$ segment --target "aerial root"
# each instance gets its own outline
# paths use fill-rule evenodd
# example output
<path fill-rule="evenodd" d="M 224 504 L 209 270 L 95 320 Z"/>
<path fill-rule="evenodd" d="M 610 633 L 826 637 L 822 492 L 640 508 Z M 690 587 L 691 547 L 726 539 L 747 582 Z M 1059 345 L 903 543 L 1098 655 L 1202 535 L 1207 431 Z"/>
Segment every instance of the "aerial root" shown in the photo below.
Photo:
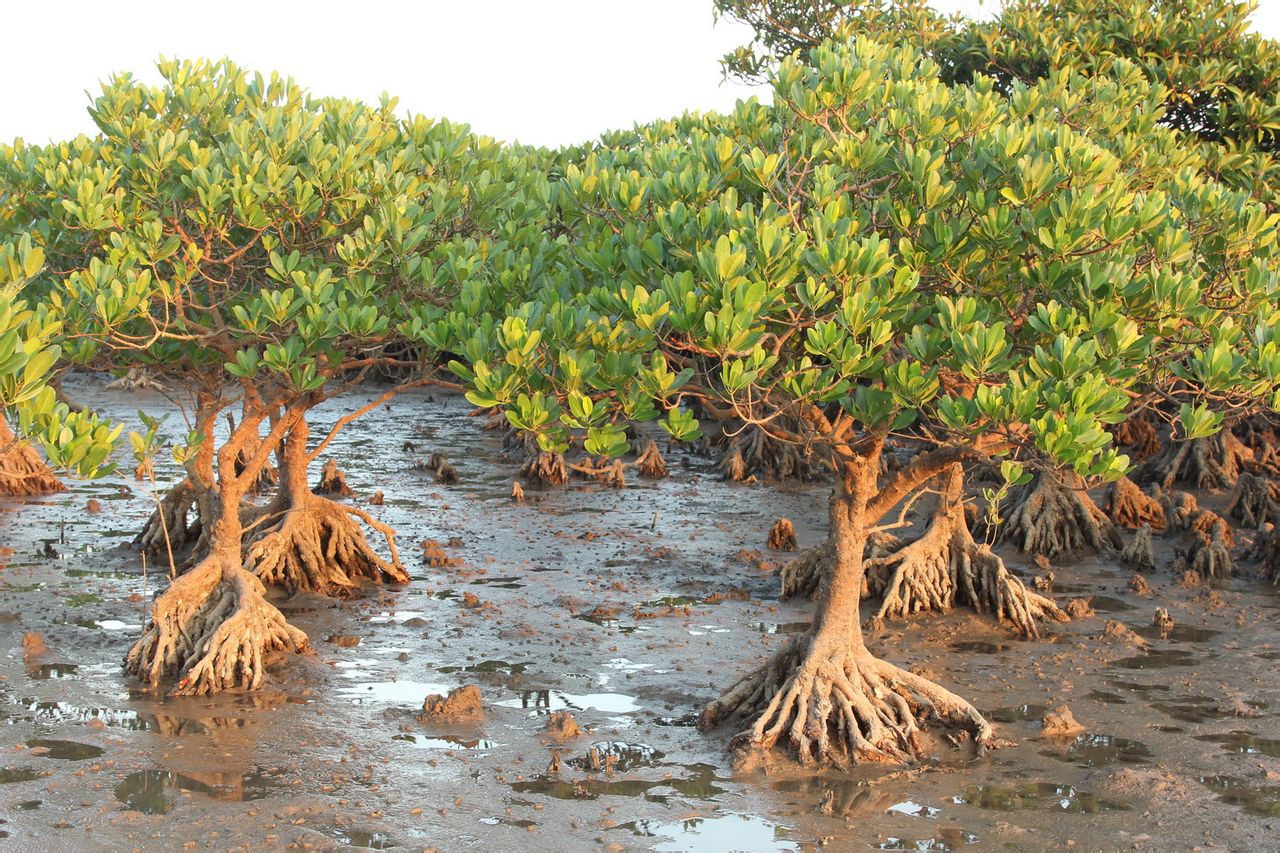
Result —
<path fill-rule="evenodd" d="M 182 557 L 181 563 L 199 561 L 207 552 L 207 542 L 204 536 L 204 527 L 200 517 L 199 497 L 200 492 L 189 477 L 180 482 L 163 495 L 141 531 L 135 536 L 133 543 L 139 551 L 149 555 L 167 557 L 171 549 L 176 562 Z"/>
<path fill-rule="evenodd" d="M 1148 524 L 1143 524 L 1135 533 L 1133 539 L 1124 548 L 1121 553 L 1121 560 L 1124 564 L 1140 571 L 1150 571 L 1156 567 L 1152 534 L 1152 527 Z"/>
<path fill-rule="evenodd" d="M 1234 567 L 1231 552 L 1231 544 L 1226 537 L 1221 526 L 1214 526 L 1210 532 L 1195 529 L 1190 547 L 1185 557 L 1186 563 L 1190 569 L 1205 579 L 1218 579 L 1230 577 Z"/>
<path fill-rule="evenodd" d="M 867 561 L 867 592 L 871 597 L 880 596 L 881 602 L 874 619 L 904 618 L 920 612 L 948 612 L 959 604 L 968 604 L 978 612 L 990 612 L 998 621 L 1007 622 L 1021 635 L 1029 639 L 1039 637 L 1038 623 L 1048 620 L 1067 622 L 1070 617 L 1050 599 L 1030 589 L 1006 567 L 1002 559 L 986 546 L 975 542 L 958 512 L 938 514 L 924 535 L 893 553 Z"/>
<path fill-rule="evenodd" d="M 742 482 L 754 476 L 758 478 L 812 480 L 820 475 L 821 467 L 807 446 L 785 442 L 770 436 L 763 430 L 757 427 L 748 427 L 731 439 L 718 465 L 722 479 L 733 482 Z"/>
<path fill-rule="evenodd" d="M 65 491 L 66 486 L 58 479 L 33 446 L 26 442 L 16 439 L 6 425 L 0 432 L 0 494 L 16 497 L 28 497 Z"/>
<path fill-rule="evenodd" d="M 1024 552 L 1052 558 L 1060 554 L 1076 552 L 1087 547 L 1100 552 L 1109 549 L 1120 550 L 1122 541 L 1113 524 L 1089 496 L 1080 477 L 1073 472 L 1057 475 L 1045 472 L 1010 497 L 1011 510 L 1005 514 L 1006 520 L 1000 534 L 1003 541 L 1012 541 Z"/>
<path fill-rule="evenodd" d="M 930 681 L 872 656 L 864 649 L 833 648 L 812 635 L 799 636 L 774 655 L 762 668 L 748 675 L 717 700 L 704 707 L 699 725 L 706 730 L 728 721 L 747 721 L 748 727 L 732 739 L 733 748 L 740 751 L 768 750 L 783 741 L 801 763 L 843 766 L 859 761 L 906 762 L 920 756 L 923 750 L 922 724 L 935 722 L 970 733 L 981 752 L 993 742 L 993 728 L 971 704 Z"/>
<path fill-rule="evenodd" d="M 261 582 L 240 568 L 224 572 L 224 561 L 211 556 L 171 583 L 168 589 L 154 601 L 153 616 L 125 659 L 125 671 L 153 687 L 175 679 L 174 695 L 202 695 L 225 690 L 258 688 L 273 655 L 280 652 L 303 652 L 310 649 L 306 635 L 288 624 L 279 610 L 265 600 Z"/>
<path fill-rule="evenodd" d="M 1224 511 L 1227 515 L 1239 521 L 1246 527 L 1257 528 L 1267 523 L 1280 525 L 1280 481 L 1261 475 L 1245 473 L 1240 478 L 1228 504 Z"/>
<path fill-rule="evenodd" d="M 792 598 L 815 598 L 821 581 L 834 562 L 834 548 L 828 539 L 821 545 L 804 551 L 784 565 L 780 573 L 781 585 L 780 600 L 786 601 Z M 897 549 L 901 544 L 898 538 L 884 531 L 876 531 L 868 535 L 864 555 L 868 559 L 883 556 Z"/>
<path fill-rule="evenodd" d="M 1131 459 L 1138 461 L 1145 460 L 1159 453 L 1162 447 L 1160 436 L 1155 424 L 1150 417 L 1140 416 L 1126 419 L 1110 428 L 1115 445 L 1126 450 Z"/>
<path fill-rule="evenodd" d="M 568 479 L 568 470 L 562 453 L 552 453 L 541 451 L 530 456 L 519 471 L 519 477 L 526 483 L 544 487 L 564 485 Z"/>
<path fill-rule="evenodd" d="M 1280 587 L 1280 526 L 1268 523 L 1261 526 L 1248 549 L 1247 557 L 1259 563 L 1265 577 L 1274 584 Z"/>
<path fill-rule="evenodd" d="M 1135 474 L 1136 480 L 1157 484 L 1166 490 L 1176 482 L 1184 482 L 1198 489 L 1213 491 L 1224 490 L 1235 485 L 1241 473 L 1256 462 L 1254 451 L 1239 439 L 1229 427 L 1212 436 L 1181 442 L 1169 442 L 1160 453 L 1143 463 Z"/>
<path fill-rule="evenodd" d="M 581 476 L 591 478 L 604 485 L 614 488 L 626 488 L 625 467 L 620 459 L 609 460 L 601 458 L 593 462 L 589 460 L 583 463 L 569 465 L 568 468 Z"/>
<path fill-rule="evenodd" d="M 1126 477 L 1122 477 L 1109 488 L 1105 509 L 1106 514 L 1116 525 L 1136 530 L 1145 525 L 1155 530 L 1163 530 L 1166 525 L 1164 509 L 1159 500 L 1143 492 L 1133 481 Z"/>
<path fill-rule="evenodd" d="M 398 556 L 394 531 L 360 509 L 320 498 L 311 498 L 302 506 L 289 509 L 276 526 L 250 542 L 245 564 L 263 583 L 278 586 L 292 593 L 303 590 L 338 596 L 350 595 L 363 582 L 405 584 L 410 579 Z M 383 535 L 389 547 L 391 560 L 385 561 L 370 545 L 360 524 L 360 520 Z"/>
<path fill-rule="evenodd" d="M 668 467 L 655 441 L 647 438 L 635 460 L 635 465 L 641 476 L 654 479 L 659 479 L 668 476 Z"/>

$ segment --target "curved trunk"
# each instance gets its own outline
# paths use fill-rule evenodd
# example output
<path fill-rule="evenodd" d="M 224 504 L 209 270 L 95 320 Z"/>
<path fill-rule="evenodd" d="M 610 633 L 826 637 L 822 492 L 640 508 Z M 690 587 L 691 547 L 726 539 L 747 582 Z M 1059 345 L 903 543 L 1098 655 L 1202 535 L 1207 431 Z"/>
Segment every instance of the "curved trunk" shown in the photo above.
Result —
<path fill-rule="evenodd" d="M 289 625 L 280 611 L 266 600 L 262 583 L 243 568 L 241 554 L 244 531 L 240 513 L 248 482 L 258 475 L 256 470 L 235 471 L 240 449 L 263 418 L 259 416 L 247 418 L 218 453 L 218 481 L 208 489 L 209 507 L 202 521 L 207 534 L 208 552 L 191 570 L 173 580 L 166 591 L 155 600 L 151 619 L 125 658 L 125 671 L 154 688 L 174 681 L 174 694 L 206 694 L 226 690 L 260 687 L 267 667 L 278 654 L 308 651 L 307 635 Z"/>
<path fill-rule="evenodd" d="M 399 558 L 393 531 L 360 509 L 329 500 L 313 493 L 307 481 L 309 428 L 304 420 L 299 420 L 282 443 L 281 457 L 281 492 L 269 507 L 279 519 L 251 535 L 246 558 L 251 571 L 264 583 L 279 586 L 290 592 L 305 590 L 340 596 L 350 595 L 365 581 L 380 583 L 408 583 L 409 577 Z M 384 535 L 390 551 L 391 561 L 385 560 L 373 550 L 365 536 L 360 521 Z"/>
<path fill-rule="evenodd" d="M 215 414 L 202 409 L 196 421 L 209 439 L 201 443 L 195 455 L 186 465 L 187 476 L 157 501 L 157 507 L 133 541 L 140 551 L 153 556 L 164 557 L 174 572 L 190 568 L 209 554 L 211 521 L 214 515 L 215 453 L 211 438 Z"/>
<path fill-rule="evenodd" d="M 783 740 L 803 763 L 821 762 L 840 765 L 857 760 L 906 761 L 919 755 L 924 747 L 919 723 L 932 719 L 969 732 L 981 750 L 990 744 L 993 733 L 991 726 L 971 704 L 928 680 L 879 659 L 866 648 L 860 624 L 860 604 L 867 566 L 863 556 L 870 526 L 876 520 L 867 508 L 875 496 L 882 441 L 870 453 L 845 461 L 829 506 L 833 563 L 820 585 L 817 614 L 809 633 L 797 636 L 757 671 L 748 675 L 702 712 L 701 724 L 705 729 L 728 719 L 745 719 L 750 725 L 733 740 L 739 749 L 766 750 Z"/>
<path fill-rule="evenodd" d="M 65 490 L 65 485 L 60 482 L 35 449 L 28 443 L 17 438 L 4 417 L 0 415 L 0 494 L 12 496 L 32 496 L 53 493 Z"/>

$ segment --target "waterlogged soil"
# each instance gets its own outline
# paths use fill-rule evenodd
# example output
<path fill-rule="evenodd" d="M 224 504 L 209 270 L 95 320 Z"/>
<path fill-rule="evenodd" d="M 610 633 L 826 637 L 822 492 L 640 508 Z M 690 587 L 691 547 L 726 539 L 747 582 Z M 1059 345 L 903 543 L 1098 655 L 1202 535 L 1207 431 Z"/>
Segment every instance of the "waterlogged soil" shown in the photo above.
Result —
<path fill-rule="evenodd" d="M 989 712 L 1009 745 L 979 759 L 939 743 L 921 766 L 815 773 L 785 766 L 735 775 L 724 750 L 728 733 L 700 734 L 693 725 L 697 709 L 810 622 L 811 603 L 777 603 L 779 555 L 765 549 L 768 528 L 781 515 L 795 522 L 802 547 L 821 541 L 825 503 L 824 486 L 731 486 L 717 481 L 709 458 L 672 454 L 672 477 L 656 482 L 633 478 L 621 492 L 578 481 L 513 504 L 508 495 L 516 463 L 457 397 L 416 392 L 352 425 L 332 446 L 362 506 L 396 528 L 413 583 L 345 602 L 300 595 L 279 605 L 315 642 L 315 655 L 292 658 L 274 671 L 271 687 L 256 694 L 166 701 L 122 679 L 119 664 L 165 582 L 163 567 L 142 565 L 125 547 L 150 511 L 151 486 L 125 475 L 75 487 L 65 494 L 0 504 L 0 837 L 19 848 L 84 849 L 281 847 L 403 849 L 809 850 L 952 850 L 1275 849 L 1280 838 L 1279 595 L 1246 575 L 1209 591 L 1179 586 L 1167 570 L 1149 575 L 1150 597 L 1128 591 L 1129 574 L 1107 559 L 1088 558 L 1053 568 L 1059 599 L 1092 594 L 1097 615 L 1052 628 L 1040 642 L 1022 642 L 982 617 L 962 612 L 889 625 L 868 637 L 877 654 L 928 674 Z M 173 410 L 159 394 L 109 393 L 90 377 L 67 383 L 71 396 L 119 418 Z M 417 718 L 426 695 L 476 684 L 486 701 L 481 722 L 427 724 Z M 1086 731 L 1066 740 L 1040 737 L 1039 717 L 1065 701 Z M 458 469 L 460 483 L 441 487 L 410 463 L 432 451 L 443 452 Z M 570 711 L 585 733 L 562 743 L 543 732 L 549 714 Z M 1143 635 L 1145 648 L 1103 637 L 1110 618 Z M 427 567 L 418 545 L 428 538 L 445 545 L 450 565 Z M 1149 628 L 1156 606 L 1167 608 L 1179 627 L 1166 637 Z M 320 434 L 354 399 L 320 410 L 312 431 Z M 24 659 L 22 636 L 40 631 L 48 649 Z M 1011 552 L 1005 559 L 1026 577 L 1035 571 Z M 161 465 L 160 487 L 176 473 Z"/>

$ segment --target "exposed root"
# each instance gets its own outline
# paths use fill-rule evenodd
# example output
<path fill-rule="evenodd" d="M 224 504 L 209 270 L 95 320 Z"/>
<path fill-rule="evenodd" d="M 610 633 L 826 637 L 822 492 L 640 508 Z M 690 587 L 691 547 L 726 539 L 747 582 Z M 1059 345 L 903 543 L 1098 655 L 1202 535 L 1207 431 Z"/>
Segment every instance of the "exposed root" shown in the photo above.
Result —
<path fill-rule="evenodd" d="M 1126 477 L 1122 477 L 1109 488 L 1105 509 L 1107 515 L 1116 525 L 1132 529 L 1139 529 L 1144 526 L 1148 526 L 1155 530 L 1163 530 L 1166 525 L 1164 510 L 1160 502 L 1142 491 L 1133 481 Z"/>
<path fill-rule="evenodd" d="M 753 476 L 778 480 L 795 479 L 806 481 L 817 479 L 822 474 L 822 466 L 808 446 L 784 442 L 770 436 L 763 430 L 756 427 L 748 427 L 731 439 L 718 465 L 722 477 L 727 481 L 742 482 Z"/>
<path fill-rule="evenodd" d="M 522 503 L 525 498 L 524 490 L 522 484 L 517 480 L 512 480 L 511 499 L 518 503 Z"/>
<path fill-rule="evenodd" d="M 793 524 L 789 519 L 784 517 L 778 519 L 770 530 L 767 544 L 769 549 L 779 551 L 797 551 L 798 543 Z"/>
<path fill-rule="evenodd" d="M 1241 476 L 1226 508 L 1225 513 L 1250 528 L 1261 527 L 1264 523 L 1280 524 L 1280 481 L 1259 475 L 1246 473 Z"/>
<path fill-rule="evenodd" d="M 635 465 L 641 476 L 654 479 L 659 479 L 668 476 L 668 467 L 655 441 L 647 439 L 635 460 Z"/>
<path fill-rule="evenodd" d="M 186 478 L 173 487 L 161 498 L 146 524 L 133 541 L 138 550 L 149 555 L 167 558 L 171 549 L 176 563 L 180 565 L 203 558 L 209 549 L 201 517 L 200 498 L 202 492 L 190 478 Z"/>
<path fill-rule="evenodd" d="M 1161 439 L 1156 425 L 1150 417 L 1141 416 L 1128 418 L 1110 428 L 1115 445 L 1124 449 L 1131 459 L 1138 461 L 1145 460 L 1159 453 L 1161 448 Z"/>
<path fill-rule="evenodd" d="M 1099 552 L 1122 547 L 1122 541 L 1113 524 L 1089 496 L 1079 475 L 1069 471 L 1056 474 L 1049 472 L 1042 473 L 1010 497 L 1011 509 L 1004 514 L 1006 519 L 1000 532 L 1002 540 L 1014 542 L 1023 552 L 1050 557 L 1078 552 L 1086 547 Z"/>
<path fill-rule="evenodd" d="M 1120 555 L 1122 563 L 1138 570 L 1153 570 L 1156 566 L 1152 536 L 1152 529 L 1150 525 L 1144 523 L 1136 532 L 1129 544 L 1125 546 Z"/>
<path fill-rule="evenodd" d="M 433 451 L 425 460 L 421 460 L 413 465 L 414 470 L 429 472 L 436 482 L 443 485 L 455 485 L 459 480 L 459 476 L 455 467 L 447 460 L 443 454 Z"/>
<path fill-rule="evenodd" d="M 569 469 L 582 476 L 591 478 L 604 485 L 614 488 L 625 488 L 626 484 L 625 467 L 620 459 L 616 459 L 611 462 L 603 458 L 592 464 L 591 462 L 569 465 Z"/>
<path fill-rule="evenodd" d="M 981 752 L 992 743 L 992 727 L 970 703 L 928 680 L 874 657 L 864 647 L 847 648 L 838 643 L 823 642 L 822 634 L 797 636 L 758 670 L 744 678 L 701 712 L 700 726 L 706 730 L 728 721 L 745 721 L 750 726 L 732 740 L 738 750 L 767 750 L 784 741 L 803 764 L 826 763 L 842 766 L 859 761 L 908 762 L 923 753 L 922 723 L 934 722 L 969 733 Z"/>
<path fill-rule="evenodd" d="M 1142 463 L 1134 477 L 1141 482 L 1155 483 L 1167 489 L 1177 482 L 1183 482 L 1202 490 L 1224 490 L 1235 485 L 1240 475 L 1255 459 L 1254 451 L 1240 441 L 1231 429 L 1225 428 L 1215 435 L 1190 441 L 1169 442 L 1160 454 Z"/>
<path fill-rule="evenodd" d="M 1200 530 L 1195 531 L 1191 547 L 1184 558 L 1191 571 L 1206 579 L 1218 579 L 1230 577 L 1233 571 L 1233 563 L 1229 542 L 1224 538 L 1221 527 L 1215 527 L 1211 533 Z"/>
<path fill-rule="evenodd" d="M 537 452 L 526 461 L 519 472 L 519 477 L 526 483 L 544 487 L 564 485 L 568 479 L 568 470 L 562 453 Z"/>
<path fill-rule="evenodd" d="M 866 593 L 873 597 L 879 595 L 882 600 L 874 618 L 904 618 L 919 612 L 948 612 L 958 604 L 968 604 L 979 612 L 990 611 L 998 621 L 1008 621 L 1023 637 L 1038 637 L 1038 622 L 1045 620 L 1069 621 L 1069 617 L 1050 599 L 1028 588 L 989 547 L 974 540 L 965 521 L 961 492 L 963 477 L 961 469 L 957 466 L 927 530 L 921 537 L 891 554 L 870 559 L 866 563 Z"/>
<path fill-rule="evenodd" d="M 1176 532 L 1190 530 L 1195 519 L 1200 515 L 1201 511 L 1195 498 L 1190 493 L 1174 490 L 1166 491 L 1157 484 L 1151 488 L 1152 497 L 1160 503 L 1163 509 L 1168 530 Z"/>
<path fill-rule="evenodd" d="M 4 419 L 0 417 L 0 494 L 17 497 L 32 496 L 60 492 L 66 488 L 40 456 L 34 447 L 16 437 Z"/>
<path fill-rule="evenodd" d="M 337 596 L 351 595 L 362 582 L 404 584 L 411 578 L 399 559 L 393 530 L 377 521 L 363 510 L 318 497 L 313 497 L 287 511 L 277 524 L 252 540 L 246 553 L 246 565 L 263 583 L 280 587 L 289 592 L 308 591 Z M 392 560 L 386 561 L 374 551 L 360 525 L 360 520 L 385 536 Z"/>
<path fill-rule="evenodd" d="M 1264 524 L 1257 533 L 1247 552 L 1248 558 L 1258 561 L 1265 577 L 1280 587 L 1280 526 L 1273 524 Z"/>
<path fill-rule="evenodd" d="M 355 493 L 348 485 L 345 476 L 338 468 L 335 460 L 328 459 L 322 469 L 320 482 L 314 487 L 314 492 L 319 495 L 329 495 L 341 498 L 354 497 Z"/>
<path fill-rule="evenodd" d="M 1266 417 L 1256 416 L 1244 420 L 1236 429 L 1242 442 L 1254 452 L 1255 464 L 1258 469 L 1275 475 L 1280 475 L 1280 438 L 1277 434 L 1277 425 Z"/>
<path fill-rule="evenodd" d="M 143 390 L 166 391 L 166 386 L 153 377 L 147 368 L 138 367 L 128 369 L 125 375 L 106 384 L 103 389 L 111 391 L 134 391 Z"/>
<path fill-rule="evenodd" d="M 306 635 L 288 624 L 281 613 L 264 598 L 262 583 L 241 568 L 228 566 L 227 559 L 210 556 L 189 572 L 175 579 L 154 604 L 152 618 L 125 658 L 125 671 L 153 688 L 174 680 L 173 694 L 200 695 L 226 690 L 253 689 L 261 685 L 265 669 L 275 654 L 310 650 Z"/>
<path fill-rule="evenodd" d="M 783 566 L 780 574 L 781 584 L 780 600 L 784 601 L 794 598 L 813 598 L 816 594 L 823 575 L 831 566 L 834 559 L 834 550 L 829 540 L 821 545 L 806 550 Z M 897 550 L 902 545 L 898 538 L 884 531 L 877 531 L 868 535 L 864 556 L 868 559 L 878 558 Z"/>

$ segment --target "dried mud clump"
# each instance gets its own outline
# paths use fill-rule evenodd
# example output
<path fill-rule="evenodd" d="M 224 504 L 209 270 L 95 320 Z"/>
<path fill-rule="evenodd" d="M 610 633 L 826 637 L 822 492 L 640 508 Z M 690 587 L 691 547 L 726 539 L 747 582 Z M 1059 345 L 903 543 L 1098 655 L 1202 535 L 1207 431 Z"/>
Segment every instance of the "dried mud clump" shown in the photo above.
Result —
<path fill-rule="evenodd" d="M 780 551 L 795 551 L 798 547 L 797 539 L 793 524 L 789 519 L 783 517 L 778 519 L 770 529 L 768 540 L 768 546 L 771 550 Z"/>
<path fill-rule="evenodd" d="M 544 729 L 548 735 L 557 740 L 564 741 L 579 737 L 583 732 L 574 717 L 567 711 L 554 711 L 549 717 Z"/>
<path fill-rule="evenodd" d="M 1084 727 L 1075 719 L 1073 714 L 1067 705 L 1063 704 L 1045 714 L 1041 721 L 1042 729 L 1042 735 L 1046 737 L 1063 738 L 1075 737 L 1085 731 Z"/>
<path fill-rule="evenodd" d="M 424 460 L 420 460 L 413 465 L 414 470 L 430 473 L 436 483 L 443 485 L 453 485 L 459 482 L 459 475 L 456 469 L 446 458 L 442 453 L 433 452 Z"/>
<path fill-rule="evenodd" d="M 1091 598 L 1076 598 L 1068 601 L 1063 609 L 1071 619 L 1076 620 L 1089 617 L 1095 615 L 1095 612 L 1091 606 Z"/>
<path fill-rule="evenodd" d="M 464 722 L 478 722 L 484 718 L 483 699 L 479 688 L 474 685 L 465 685 L 449 691 L 449 695 L 429 694 L 424 701 L 420 718 L 424 722 L 441 723 Z"/>
<path fill-rule="evenodd" d="M 1148 645 L 1147 641 L 1119 621 L 1109 620 L 1106 624 L 1100 639 L 1122 643 L 1139 648 L 1144 648 Z"/>
<path fill-rule="evenodd" d="M 1128 584 L 1128 589 L 1139 596 L 1149 596 L 1153 593 L 1149 584 L 1143 575 L 1139 574 L 1134 574 Z"/>
<path fill-rule="evenodd" d="M 320 481 L 314 489 L 315 493 L 321 495 L 326 495 L 343 498 L 354 497 L 355 493 L 348 484 L 344 475 L 338 468 L 335 460 L 329 459 L 322 468 Z"/>
<path fill-rule="evenodd" d="M 420 545 L 424 560 L 428 566 L 437 568 L 453 566 L 461 564 L 462 558 L 450 557 L 446 551 L 443 544 L 433 539 L 426 539 Z"/>

